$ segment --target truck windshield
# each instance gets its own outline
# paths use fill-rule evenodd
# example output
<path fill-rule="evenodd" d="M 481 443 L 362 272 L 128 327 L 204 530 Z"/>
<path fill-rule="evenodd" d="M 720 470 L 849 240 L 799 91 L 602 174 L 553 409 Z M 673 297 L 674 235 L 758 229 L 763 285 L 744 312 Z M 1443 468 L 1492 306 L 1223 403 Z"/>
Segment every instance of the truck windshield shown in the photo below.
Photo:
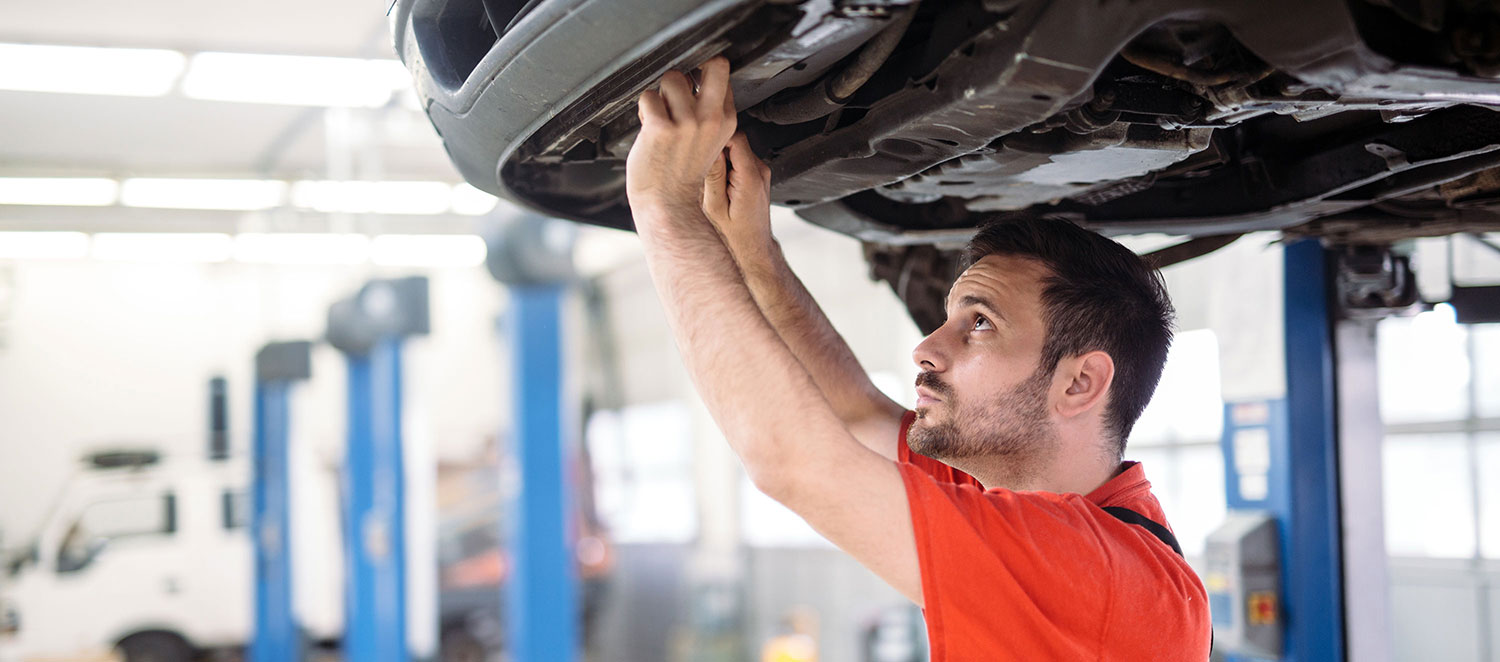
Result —
<path fill-rule="evenodd" d="M 175 501 L 172 494 L 163 494 L 127 497 L 96 502 L 86 507 L 68 529 L 59 547 L 57 568 L 59 572 L 76 571 L 90 564 L 107 543 L 115 540 L 137 536 L 170 534 L 175 531 Z"/>

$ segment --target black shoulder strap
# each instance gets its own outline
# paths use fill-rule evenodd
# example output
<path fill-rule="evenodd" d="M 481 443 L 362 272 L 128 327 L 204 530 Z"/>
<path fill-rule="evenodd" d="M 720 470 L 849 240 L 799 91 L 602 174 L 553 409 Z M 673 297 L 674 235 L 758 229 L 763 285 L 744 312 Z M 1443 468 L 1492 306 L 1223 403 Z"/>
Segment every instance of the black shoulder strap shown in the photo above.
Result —
<path fill-rule="evenodd" d="M 1174 536 L 1167 528 L 1137 512 L 1123 507 L 1102 507 L 1104 511 L 1125 523 L 1141 526 L 1157 538 L 1166 544 L 1181 557 L 1185 558 L 1179 544 Z M 1214 647 L 1214 632 L 1210 630 L 1211 637 L 1210 644 L 1210 652 Z"/>
<path fill-rule="evenodd" d="M 1125 523 L 1140 526 L 1166 544 L 1181 557 L 1183 553 L 1180 546 L 1175 537 L 1166 527 L 1133 510 L 1122 507 L 1103 507 L 1104 511 Z"/>

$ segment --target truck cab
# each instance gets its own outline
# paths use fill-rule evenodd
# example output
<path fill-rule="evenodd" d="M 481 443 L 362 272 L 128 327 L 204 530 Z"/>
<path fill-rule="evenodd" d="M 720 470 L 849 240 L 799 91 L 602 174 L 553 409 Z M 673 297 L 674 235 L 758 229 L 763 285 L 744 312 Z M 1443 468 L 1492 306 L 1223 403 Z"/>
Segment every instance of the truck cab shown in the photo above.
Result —
<path fill-rule="evenodd" d="M 67 482 L 27 551 L 7 565 L 1 608 L 0 662 L 40 659 L 104 659 L 184 661 L 208 650 L 241 648 L 249 641 L 253 623 L 252 549 L 249 535 L 248 464 L 233 460 L 217 461 L 165 458 L 151 450 L 117 450 L 86 455 L 81 469 Z M 319 611 L 337 615 L 337 604 Z M 333 483 L 325 488 L 332 499 Z"/>

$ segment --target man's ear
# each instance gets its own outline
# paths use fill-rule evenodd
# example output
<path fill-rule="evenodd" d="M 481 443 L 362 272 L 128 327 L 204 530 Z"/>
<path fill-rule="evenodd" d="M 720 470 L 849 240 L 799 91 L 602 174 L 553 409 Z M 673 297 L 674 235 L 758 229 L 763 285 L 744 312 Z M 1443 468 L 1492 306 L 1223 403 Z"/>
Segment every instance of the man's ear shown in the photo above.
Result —
<path fill-rule="evenodd" d="M 1102 351 L 1094 351 L 1066 359 L 1059 363 L 1058 377 L 1066 386 L 1057 405 L 1058 413 L 1067 419 L 1087 412 L 1097 406 L 1103 407 L 1114 376 L 1114 364 L 1110 355 Z"/>

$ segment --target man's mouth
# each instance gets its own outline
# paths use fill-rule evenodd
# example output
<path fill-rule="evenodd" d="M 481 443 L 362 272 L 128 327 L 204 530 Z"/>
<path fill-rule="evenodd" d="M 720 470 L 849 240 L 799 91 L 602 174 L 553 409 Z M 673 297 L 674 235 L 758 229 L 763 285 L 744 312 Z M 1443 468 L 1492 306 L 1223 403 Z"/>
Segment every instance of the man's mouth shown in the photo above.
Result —
<path fill-rule="evenodd" d="M 916 407 L 922 407 L 936 404 L 942 401 L 937 395 L 924 386 L 918 386 L 916 390 L 917 396 Z"/>
<path fill-rule="evenodd" d="M 949 388 L 933 371 L 924 371 L 919 373 L 915 381 L 916 391 L 918 398 L 916 404 L 918 408 L 942 402 L 949 392 Z"/>

